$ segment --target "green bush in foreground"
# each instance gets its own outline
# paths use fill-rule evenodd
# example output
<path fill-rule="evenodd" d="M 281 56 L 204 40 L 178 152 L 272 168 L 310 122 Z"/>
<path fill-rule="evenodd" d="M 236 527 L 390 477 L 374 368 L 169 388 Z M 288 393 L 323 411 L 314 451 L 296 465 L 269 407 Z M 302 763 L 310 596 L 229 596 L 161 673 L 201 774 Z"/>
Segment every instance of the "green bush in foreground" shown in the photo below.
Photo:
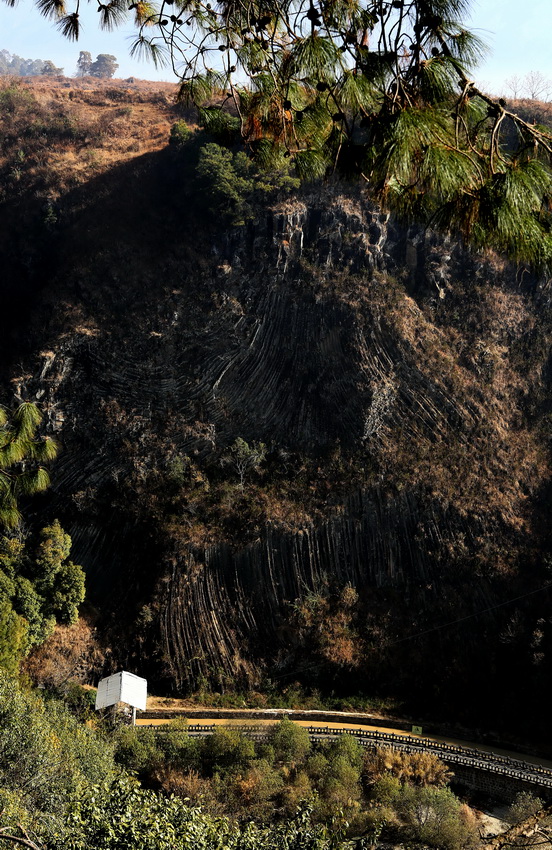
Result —
<path fill-rule="evenodd" d="M 22 689 L 14 677 L 0 670 L 0 826 L 16 830 L 19 824 L 25 825 L 46 837 L 60 829 L 69 804 L 81 790 L 115 774 L 111 744 L 102 740 L 90 729 L 79 723 L 62 703 L 52 700 L 45 702 L 39 697 Z"/>
<path fill-rule="evenodd" d="M 278 826 L 263 828 L 251 823 L 241 827 L 227 819 L 213 817 L 175 797 L 165 798 L 151 791 L 141 789 L 134 780 L 121 778 L 113 782 L 96 787 L 76 802 L 67 818 L 64 835 L 51 847 L 57 850 L 135 850 L 295 850 L 339 850 L 351 847 L 351 842 L 342 842 L 325 827 L 312 824 L 309 807 L 302 808 L 292 820 Z"/>

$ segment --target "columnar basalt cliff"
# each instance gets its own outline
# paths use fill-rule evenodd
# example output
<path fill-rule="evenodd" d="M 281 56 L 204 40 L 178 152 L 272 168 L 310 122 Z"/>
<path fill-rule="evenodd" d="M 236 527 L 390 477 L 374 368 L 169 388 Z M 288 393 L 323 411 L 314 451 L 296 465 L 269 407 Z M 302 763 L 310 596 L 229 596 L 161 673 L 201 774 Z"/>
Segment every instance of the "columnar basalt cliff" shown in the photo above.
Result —
<path fill-rule="evenodd" d="M 473 255 L 456 241 L 395 223 L 359 189 L 334 185 L 260 208 L 254 221 L 221 231 L 178 203 L 177 161 L 163 151 L 103 175 L 60 200 L 63 233 L 18 358 L 11 370 L 18 392 L 40 400 L 63 446 L 47 508 L 72 534 L 75 559 L 87 568 L 91 598 L 101 611 L 116 663 L 136 666 L 176 693 L 205 676 L 222 685 L 233 679 L 255 685 L 264 674 L 287 683 L 297 677 L 317 686 L 385 693 L 471 715 L 466 691 L 479 689 L 491 707 L 506 697 L 513 711 L 523 697 L 520 685 L 504 682 L 505 673 L 527 670 L 525 685 L 538 701 L 543 671 L 549 670 L 552 629 L 546 599 L 547 574 L 549 487 L 550 298 L 545 286 L 494 257 Z M 265 458 L 240 481 L 233 464 L 232 446 L 237 437 L 266 446 Z"/>

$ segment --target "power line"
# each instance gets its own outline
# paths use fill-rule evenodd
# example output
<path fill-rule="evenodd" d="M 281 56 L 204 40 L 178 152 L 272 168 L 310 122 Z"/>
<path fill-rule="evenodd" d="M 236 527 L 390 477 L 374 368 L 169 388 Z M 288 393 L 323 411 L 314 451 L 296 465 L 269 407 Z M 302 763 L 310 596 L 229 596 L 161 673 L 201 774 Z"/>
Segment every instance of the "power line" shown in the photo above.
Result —
<path fill-rule="evenodd" d="M 384 648 L 394 646 L 407 641 L 450 627 L 478 616 L 505 606 L 540 592 L 542 592 L 552 587 L 552 581 L 538 588 L 505 601 L 488 607 L 440 625 L 432 627 L 396 640 L 386 644 Z M 276 680 L 286 678 L 320 666 L 320 662 L 302 667 L 298 670 L 269 678 Z"/>
<path fill-rule="evenodd" d="M 552 582 L 513 598 L 457 619 L 422 631 L 399 639 L 387 644 L 387 646 L 393 646 L 406 641 L 452 626 L 483 614 L 507 605 L 552 587 Z"/>

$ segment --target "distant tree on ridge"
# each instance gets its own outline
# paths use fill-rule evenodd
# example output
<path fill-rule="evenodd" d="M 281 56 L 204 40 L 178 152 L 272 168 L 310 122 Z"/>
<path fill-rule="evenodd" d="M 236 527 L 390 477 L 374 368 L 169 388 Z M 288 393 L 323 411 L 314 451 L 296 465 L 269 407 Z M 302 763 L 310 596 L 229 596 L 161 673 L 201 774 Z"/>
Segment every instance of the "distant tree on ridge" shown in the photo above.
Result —
<path fill-rule="evenodd" d="M 107 54 L 99 54 L 89 68 L 89 75 L 100 78 L 112 78 L 115 72 L 119 66 L 114 55 Z"/>
<path fill-rule="evenodd" d="M 62 75 L 64 69 L 60 67 L 56 67 L 51 60 L 46 60 L 43 64 L 41 74 L 47 76 L 55 76 Z"/>
<path fill-rule="evenodd" d="M 77 63 L 77 68 L 76 77 L 82 77 L 87 76 L 91 73 L 92 59 L 91 53 L 87 51 L 81 51 Z"/>
<path fill-rule="evenodd" d="M 4 49 L 0 51 L 0 76 L 6 75 L 15 76 L 35 76 L 44 74 L 44 65 L 52 66 L 57 74 L 63 73 L 63 68 L 56 68 L 54 64 L 49 60 L 35 59 L 25 59 Z M 53 73 L 53 71 L 47 71 L 47 73 Z"/>

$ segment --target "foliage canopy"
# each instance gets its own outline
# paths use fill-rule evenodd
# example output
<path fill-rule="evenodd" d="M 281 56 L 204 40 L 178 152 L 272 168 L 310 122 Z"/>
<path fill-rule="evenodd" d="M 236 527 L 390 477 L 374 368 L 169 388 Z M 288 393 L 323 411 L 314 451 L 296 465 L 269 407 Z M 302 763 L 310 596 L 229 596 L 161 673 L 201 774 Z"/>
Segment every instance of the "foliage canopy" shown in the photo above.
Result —
<path fill-rule="evenodd" d="M 115 772 L 111 747 L 106 741 L 102 741 L 88 728 L 77 722 L 61 704 L 51 700 L 46 702 L 23 689 L 14 677 L 0 670 L 0 812 L 3 820 L 0 825 L 15 833 L 20 826 L 28 830 L 35 830 L 43 835 L 58 832 L 68 805 L 83 788 L 113 776 Z"/>
<path fill-rule="evenodd" d="M 115 732 L 116 761 L 143 774 L 147 788 L 115 764 L 112 744 L 87 725 L 79 723 L 61 702 L 24 690 L 14 677 L 0 671 L 0 842 L 61 850 L 127 850 L 211 850 L 216 847 L 228 850 L 304 850 L 351 850 L 359 844 L 346 835 L 364 835 L 362 845 L 373 845 L 386 823 L 391 835 L 403 834 L 413 841 L 453 850 L 469 850 L 476 832 L 459 802 L 448 789 L 415 786 L 395 780 L 392 796 L 376 783 L 369 791 L 371 802 L 363 813 L 360 806 L 360 785 L 363 757 L 361 745 L 347 736 L 307 750 L 298 737 L 291 743 L 289 720 L 274 727 L 270 744 L 254 744 L 235 729 L 217 730 L 216 736 L 190 739 L 179 720 L 166 732 L 126 727 Z M 152 779 L 169 775 L 159 771 L 163 762 L 166 769 L 187 771 L 173 793 L 162 781 L 165 794 L 152 791 Z M 212 775 L 211 783 L 228 803 L 229 817 L 210 805 L 207 780 L 199 778 L 195 768 Z"/>
<path fill-rule="evenodd" d="M 0 666 L 15 672 L 21 659 L 34 646 L 42 644 L 52 633 L 56 622 L 67 624 L 75 623 L 78 617 L 78 608 L 85 596 L 85 579 L 83 569 L 69 560 L 71 540 L 56 519 L 51 525 L 42 529 L 35 538 L 22 541 L 16 537 L 0 536 Z"/>

